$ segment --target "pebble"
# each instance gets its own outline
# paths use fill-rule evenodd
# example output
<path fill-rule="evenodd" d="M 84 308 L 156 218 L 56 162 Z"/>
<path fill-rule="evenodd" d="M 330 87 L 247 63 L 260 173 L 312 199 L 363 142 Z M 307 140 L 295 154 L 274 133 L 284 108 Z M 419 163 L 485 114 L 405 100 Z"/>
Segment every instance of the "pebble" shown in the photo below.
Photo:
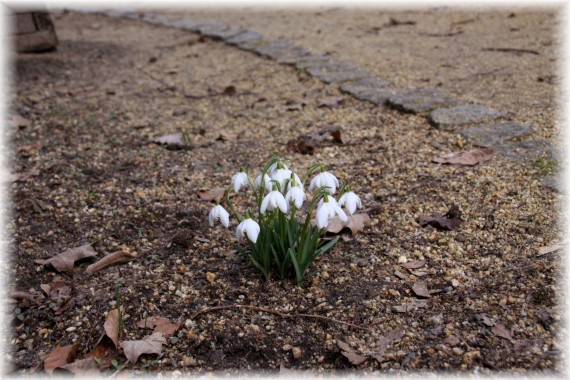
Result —
<path fill-rule="evenodd" d="M 459 282 L 457 279 L 452 279 L 451 283 L 453 287 L 458 287 L 460 283 Z"/>
<path fill-rule="evenodd" d="M 398 257 L 398 263 L 406 263 L 407 261 L 407 260 L 406 256 L 402 256 L 404 255 Z"/>
<path fill-rule="evenodd" d="M 76 330 L 77 328 L 74 326 L 70 327 L 65 330 L 68 332 L 72 332 Z"/>
<path fill-rule="evenodd" d="M 293 346 L 289 345 L 291 344 L 286 344 L 281 348 L 285 351 L 289 351 L 293 349 Z"/>
<path fill-rule="evenodd" d="M 297 347 L 293 347 L 292 349 L 293 357 L 298 360 L 299 359 L 302 357 L 302 350 Z"/>
<path fill-rule="evenodd" d="M 452 350 L 455 354 L 459 356 L 464 354 L 464 350 L 458 347 L 454 347 Z"/>

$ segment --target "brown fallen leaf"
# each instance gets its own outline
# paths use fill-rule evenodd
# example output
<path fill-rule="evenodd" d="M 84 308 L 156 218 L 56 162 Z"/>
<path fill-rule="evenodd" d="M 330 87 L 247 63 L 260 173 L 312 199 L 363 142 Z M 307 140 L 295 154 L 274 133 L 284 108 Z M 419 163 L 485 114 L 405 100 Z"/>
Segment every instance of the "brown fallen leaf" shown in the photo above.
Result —
<path fill-rule="evenodd" d="M 122 342 L 122 345 L 124 354 L 131 363 L 136 363 L 140 355 L 145 354 L 160 354 L 162 351 L 162 345 L 166 343 L 166 339 L 162 335 L 161 333 L 156 332 L 151 335 L 146 337 L 141 340 L 131 341 L 126 341 Z"/>
<path fill-rule="evenodd" d="M 96 376 L 100 372 L 97 363 L 94 358 L 86 358 L 88 359 L 83 359 L 72 362 L 58 367 L 58 369 L 63 369 L 78 376 Z"/>
<path fill-rule="evenodd" d="M 348 219 L 347 222 L 343 222 L 338 216 L 335 216 L 329 223 L 327 230 L 328 233 L 337 234 L 341 232 L 345 228 L 350 229 L 352 236 L 359 232 L 363 229 L 365 225 L 369 224 L 371 220 L 368 214 L 363 213 L 359 214 L 348 215 Z"/>
<path fill-rule="evenodd" d="M 35 264 L 52 265 L 58 272 L 73 272 L 75 262 L 85 258 L 92 257 L 97 255 L 97 253 L 94 249 L 91 244 L 87 244 L 82 246 L 70 249 L 67 250 L 47 260 L 41 259 L 34 260 Z"/>
<path fill-rule="evenodd" d="M 503 338 L 509 340 L 512 344 L 513 342 L 514 345 L 515 341 L 511 336 L 510 332 L 508 331 L 504 325 L 500 324 L 497 324 L 491 328 L 491 332 L 495 335 Z"/>
<path fill-rule="evenodd" d="M 74 344 L 66 346 L 57 348 L 53 351 L 43 360 L 44 365 L 44 369 L 49 375 L 53 374 L 54 369 L 69 363 L 72 362 L 79 348 L 79 344 Z"/>
<path fill-rule="evenodd" d="M 57 316 L 74 305 L 74 300 L 71 295 L 72 291 L 70 286 L 62 279 L 58 277 L 55 277 L 50 284 L 41 284 L 40 287 L 52 301 L 50 307 L 56 312 Z"/>
<path fill-rule="evenodd" d="M 337 339 L 337 345 L 341 350 L 341 354 L 347 358 L 351 364 L 358 365 L 359 365 L 365 362 L 368 358 L 368 356 L 359 354 L 346 343 L 342 341 Z"/>
<path fill-rule="evenodd" d="M 345 130 L 340 126 L 332 126 L 320 130 L 319 134 L 321 135 L 325 135 L 327 134 L 331 136 L 333 141 L 337 143 L 344 144 L 346 143 L 345 139 L 343 139 L 343 134 L 341 133 Z"/>
<path fill-rule="evenodd" d="M 210 201 L 222 198 L 223 197 L 226 190 L 226 189 L 221 187 L 217 187 L 210 190 L 199 191 L 198 194 L 201 200 Z"/>
<path fill-rule="evenodd" d="M 412 285 L 412 289 L 417 296 L 429 298 L 433 292 L 434 291 L 430 291 L 427 289 L 427 285 L 425 281 L 417 281 Z"/>
<path fill-rule="evenodd" d="M 418 223 L 423 227 L 430 226 L 442 230 L 454 230 L 458 229 L 460 225 L 463 221 L 461 217 L 461 211 L 457 205 L 453 204 L 450 208 L 446 214 L 442 215 L 437 214 L 427 215 L 420 215 L 418 219 Z"/>
<path fill-rule="evenodd" d="M 86 268 L 86 273 L 90 274 L 94 273 L 106 267 L 113 265 L 122 264 L 130 261 L 134 259 L 138 256 L 138 252 L 131 252 L 127 250 L 122 250 L 110 254 L 106 256 L 94 263 L 90 265 Z"/>
<path fill-rule="evenodd" d="M 378 340 L 377 345 L 378 349 L 370 355 L 380 363 L 383 361 L 385 352 L 389 345 L 393 342 L 400 340 L 404 336 L 404 332 L 400 330 L 392 330 Z"/>
<path fill-rule="evenodd" d="M 87 354 L 87 358 L 97 358 L 100 362 L 100 368 L 104 369 L 111 366 L 111 361 L 118 356 L 120 326 L 119 323 L 119 316 L 118 309 L 115 309 L 109 312 L 104 323 L 104 331 L 105 331 L 97 343 L 95 347 L 91 352 Z"/>
<path fill-rule="evenodd" d="M 472 166 L 483 163 L 490 160 L 494 154 L 494 150 L 489 148 L 482 148 L 464 152 L 443 153 L 433 158 L 432 161 L 437 163 L 448 164 L 455 164 Z"/>
<path fill-rule="evenodd" d="M 427 275 L 428 273 L 427 271 L 417 270 L 415 270 L 409 269 L 409 272 L 417 277 L 421 277 Z"/>
<path fill-rule="evenodd" d="M 18 306 L 21 307 L 28 307 L 32 305 L 40 305 L 46 297 L 35 289 L 30 289 L 30 292 L 20 291 L 10 291 L 10 297 L 17 299 L 22 300 Z"/>
<path fill-rule="evenodd" d="M 180 327 L 181 323 L 174 323 L 170 322 L 167 318 L 159 317 L 148 317 L 138 322 L 137 326 L 141 328 L 154 328 L 153 332 L 161 333 L 165 338 L 171 335 Z"/>
<path fill-rule="evenodd" d="M 394 274 L 399 278 L 404 280 L 408 280 L 409 278 L 409 276 L 404 273 L 400 272 L 401 271 L 396 270 Z"/>
<path fill-rule="evenodd" d="M 421 267 L 425 265 L 425 260 L 417 260 L 415 261 L 411 261 L 401 264 L 404 268 L 411 269 L 416 269 Z"/>

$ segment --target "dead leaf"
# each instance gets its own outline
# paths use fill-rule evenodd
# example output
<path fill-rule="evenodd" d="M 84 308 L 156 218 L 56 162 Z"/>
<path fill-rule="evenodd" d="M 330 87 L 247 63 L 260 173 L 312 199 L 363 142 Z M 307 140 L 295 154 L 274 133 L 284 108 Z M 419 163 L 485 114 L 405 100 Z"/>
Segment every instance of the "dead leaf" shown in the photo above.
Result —
<path fill-rule="evenodd" d="M 219 199 L 224 196 L 226 189 L 221 187 L 217 187 L 210 190 L 205 191 L 199 191 L 198 194 L 201 200 L 210 201 L 214 200 Z"/>
<path fill-rule="evenodd" d="M 510 333 L 503 324 L 497 324 L 491 328 L 491 332 L 495 335 L 503 338 L 508 340 L 512 343 L 514 344 L 515 342 Z"/>
<path fill-rule="evenodd" d="M 342 144 L 346 143 L 346 142 L 343 138 L 342 132 L 345 130 L 340 126 L 332 126 L 322 129 L 318 134 L 323 135 L 327 134 L 331 136 L 333 141 L 334 142 Z"/>
<path fill-rule="evenodd" d="M 94 263 L 90 265 L 86 268 L 86 273 L 90 274 L 94 273 L 106 267 L 113 265 L 122 264 L 132 260 L 138 256 L 138 252 L 131 252 L 127 250 L 122 250 L 110 254 L 106 256 Z"/>
<path fill-rule="evenodd" d="M 337 345 L 341 350 L 341 354 L 347 358 L 351 364 L 358 365 L 359 365 L 365 362 L 368 358 L 366 355 L 363 355 L 359 354 L 346 343 L 342 341 L 337 339 Z"/>
<path fill-rule="evenodd" d="M 385 352 L 388 346 L 393 342 L 400 340 L 404 336 L 404 332 L 400 330 L 392 330 L 378 340 L 377 347 L 379 348 L 375 352 L 370 355 L 380 363 L 383 361 Z"/>
<path fill-rule="evenodd" d="M 329 98 L 325 98 L 318 102 L 318 103 L 316 107 L 319 108 L 324 108 L 322 107 L 330 108 L 332 109 L 337 108 L 341 105 L 344 100 L 344 97 L 327 97 Z"/>
<path fill-rule="evenodd" d="M 15 128 L 20 127 L 26 127 L 30 126 L 30 121 L 21 116 L 21 115 L 16 114 L 11 117 L 10 122 L 11 127 Z"/>
<path fill-rule="evenodd" d="M 97 253 L 94 249 L 91 244 L 87 244 L 82 246 L 70 249 L 67 250 L 51 258 L 46 260 L 40 259 L 33 261 L 37 264 L 41 264 L 45 265 L 50 264 L 59 272 L 73 272 L 75 262 L 85 258 L 92 257 L 97 255 Z"/>
<path fill-rule="evenodd" d="M 22 301 L 17 307 L 28 307 L 32 305 L 40 305 L 45 298 L 45 296 L 34 289 L 30 289 L 30 292 L 20 291 L 12 291 L 9 296 L 15 299 L 21 299 Z"/>
<path fill-rule="evenodd" d="M 162 335 L 161 333 L 156 332 L 151 335 L 146 337 L 141 340 L 131 341 L 126 341 L 122 342 L 122 345 L 124 354 L 131 363 L 136 363 L 140 355 L 145 354 L 160 354 L 162 351 L 162 345 L 166 343 L 166 339 Z"/>
<path fill-rule="evenodd" d="M 109 312 L 104 323 L 104 329 L 105 333 L 100 338 L 95 347 L 87 356 L 89 358 L 97 358 L 101 363 L 100 367 L 103 369 L 111 366 L 111 360 L 118 356 L 119 340 L 119 331 L 120 327 L 119 324 L 118 309 L 115 309 Z"/>
<path fill-rule="evenodd" d="M 419 308 L 423 308 L 427 306 L 427 300 L 412 300 L 411 302 L 405 303 L 401 305 L 399 305 L 393 306 L 393 309 L 398 312 L 403 313 L 404 313 L 415 310 Z"/>
<path fill-rule="evenodd" d="M 72 362 L 79 348 L 79 344 L 75 344 L 57 348 L 48 355 L 44 360 L 44 369 L 49 375 L 53 374 L 54 369 L 69 363 Z"/>
<path fill-rule="evenodd" d="M 490 160 L 494 154 L 494 150 L 489 148 L 482 148 L 464 152 L 443 153 L 438 156 L 433 158 L 432 161 L 437 163 L 448 164 L 455 164 L 472 166 L 483 163 Z"/>
<path fill-rule="evenodd" d="M 401 279 L 406 280 L 408 280 L 409 276 L 397 270 L 395 271 L 395 275 Z"/>
<path fill-rule="evenodd" d="M 425 281 L 417 281 L 412 285 L 412 289 L 417 296 L 423 297 L 427 297 L 427 298 L 431 297 L 432 291 L 427 290 L 427 285 Z"/>
<path fill-rule="evenodd" d="M 555 244 L 551 246 L 546 246 L 539 248 L 537 257 L 538 256 L 541 256 L 549 253 L 557 251 L 566 247 L 566 243 L 558 243 L 560 244 Z"/>
<path fill-rule="evenodd" d="M 474 315 L 475 319 L 481 323 L 485 324 L 485 325 L 490 327 L 495 325 L 495 323 L 491 318 L 491 317 L 484 313 Z"/>
<path fill-rule="evenodd" d="M 425 265 L 425 260 L 415 260 L 417 261 L 412 261 L 401 264 L 404 268 L 411 269 L 416 269 L 421 267 Z"/>
<path fill-rule="evenodd" d="M 409 272 L 417 277 L 421 277 L 427 275 L 428 273 L 427 271 L 413 270 L 409 269 Z"/>
<path fill-rule="evenodd" d="M 74 300 L 71 296 L 72 291 L 70 286 L 62 279 L 58 277 L 55 277 L 50 284 L 41 284 L 40 287 L 48 296 L 54 305 L 49 306 L 55 311 L 57 315 L 70 308 L 74 305 Z"/>
<path fill-rule="evenodd" d="M 349 228 L 351 230 L 351 234 L 354 235 L 359 232 L 363 229 L 365 225 L 369 224 L 371 220 L 368 214 L 364 213 L 358 214 L 348 215 L 348 219 L 347 222 L 343 222 L 338 216 L 335 216 L 329 223 L 327 230 L 328 233 L 337 234 L 345 228 Z"/>
<path fill-rule="evenodd" d="M 461 218 L 461 212 L 458 206 L 454 204 L 450 208 L 446 214 L 442 215 L 437 214 L 427 215 L 420 215 L 418 219 L 418 223 L 423 227 L 430 226 L 442 230 L 454 230 L 458 229 L 460 225 L 463 221 Z"/>
<path fill-rule="evenodd" d="M 170 322 L 167 318 L 159 317 L 148 317 L 138 322 L 137 326 L 141 328 L 154 328 L 153 332 L 161 333 L 165 338 L 171 335 L 180 327 L 181 323 L 174 323 Z"/>
<path fill-rule="evenodd" d="M 88 359 L 83 359 L 66 364 L 57 368 L 59 369 L 63 369 L 78 376 L 84 376 L 95 375 L 100 372 L 97 364 L 94 358 L 86 358 Z"/>

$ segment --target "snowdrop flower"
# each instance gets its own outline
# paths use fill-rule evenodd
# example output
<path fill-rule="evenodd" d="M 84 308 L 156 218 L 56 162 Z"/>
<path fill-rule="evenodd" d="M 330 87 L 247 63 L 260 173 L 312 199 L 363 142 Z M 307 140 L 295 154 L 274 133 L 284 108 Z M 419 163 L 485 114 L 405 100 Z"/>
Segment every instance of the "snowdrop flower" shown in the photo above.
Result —
<path fill-rule="evenodd" d="M 345 193 L 339 198 L 338 205 L 341 206 L 345 205 L 344 206 L 351 216 L 355 212 L 357 208 L 362 208 L 362 204 L 360 199 L 354 192 L 350 191 L 349 191 Z"/>
<path fill-rule="evenodd" d="M 271 180 L 270 175 L 266 173 L 264 176 L 263 173 L 259 175 L 258 176 L 253 183 L 254 189 L 258 189 L 261 185 L 262 177 L 265 184 L 265 188 L 269 191 L 273 190 L 272 189 L 272 184 Z"/>
<path fill-rule="evenodd" d="M 275 162 L 268 168 L 267 173 L 269 173 L 271 175 L 279 168 L 279 164 L 284 169 L 288 169 L 288 167 L 284 164 L 281 162 Z"/>
<path fill-rule="evenodd" d="M 210 211 L 209 216 L 209 222 L 210 226 L 213 226 L 215 221 L 219 219 L 223 225 L 227 228 L 229 227 L 229 214 L 221 205 L 217 205 Z"/>
<path fill-rule="evenodd" d="M 284 185 L 286 180 L 291 180 L 291 177 L 294 176 L 294 178 L 297 183 L 301 183 L 301 181 L 299 177 L 294 173 L 291 170 L 282 168 L 284 169 L 276 169 L 271 176 L 271 179 L 276 181 L 280 184 L 280 189 L 285 190 L 285 186 Z"/>
<path fill-rule="evenodd" d="M 258 223 L 250 218 L 246 218 L 238 226 L 236 232 L 236 237 L 239 241 L 245 232 L 247 237 L 251 242 L 256 243 L 260 231 L 260 227 Z"/>
<path fill-rule="evenodd" d="M 232 177 L 232 182 L 234 186 L 234 190 L 237 194 L 242 187 L 247 187 L 249 184 L 249 179 L 247 175 L 248 174 L 243 171 L 241 171 L 237 173 Z"/>
<path fill-rule="evenodd" d="M 266 195 L 262 201 L 260 211 L 261 214 L 265 213 L 266 209 L 270 211 L 278 207 L 283 213 L 287 213 L 287 204 L 282 194 L 274 188 L 273 190 Z"/>
<path fill-rule="evenodd" d="M 331 195 L 335 193 L 337 187 L 341 186 L 340 185 L 338 180 L 333 174 L 326 171 L 322 171 L 313 178 L 310 184 L 309 189 L 311 191 L 316 188 L 325 187 L 329 187 L 325 189 Z"/>
<path fill-rule="evenodd" d="M 341 208 L 335 202 L 331 202 L 326 195 L 324 201 L 318 208 L 316 214 L 317 224 L 319 228 L 324 228 L 328 226 L 329 220 L 333 218 L 336 214 L 344 223 L 348 220 L 347 216 Z"/>
<path fill-rule="evenodd" d="M 328 201 L 333 204 L 338 206 L 339 205 L 335 198 L 331 196 L 327 197 Z M 320 207 L 324 202 L 325 201 L 324 198 L 321 198 L 318 203 L 317 207 Z"/>
<path fill-rule="evenodd" d="M 294 187 L 290 187 L 286 195 L 285 196 L 285 200 L 287 204 L 294 203 L 296 208 L 298 209 L 302 207 L 303 202 L 306 198 L 306 195 L 304 191 L 301 187 L 297 186 L 292 186 Z"/>

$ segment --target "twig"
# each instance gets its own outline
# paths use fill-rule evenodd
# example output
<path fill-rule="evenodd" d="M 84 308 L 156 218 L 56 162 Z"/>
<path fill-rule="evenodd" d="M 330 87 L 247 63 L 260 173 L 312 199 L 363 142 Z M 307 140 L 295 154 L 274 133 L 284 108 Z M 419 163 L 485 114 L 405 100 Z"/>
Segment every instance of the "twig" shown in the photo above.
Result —
<path fill-rule="evenodd" d="M 543 359 L 549 356 L 556 355 L 557 355 L 561 352 L 557 350 L 551 350 L 545 352 L 535 360 L 531 366 L 530 365 L 529 371 L 534 370 Z"/>
<path fill-rule="evenodd" d="M 189 319 L 195 319 L 197 316 L 214 311 L 227 309 L 238 308 L 244 308 L 248 309 L 277 315 L 283 318 L 311 318 L 324 320 L 332 322 L 346 325 L 352 327 L 363 330 L 368 330 L 368 328 L 350 323 L 319 315 L 309 314 L 290 314 L 282 313 L 276 310 L 253 306 L 251 305 L 237 305 L 235 304 L 233 305 L 216 306 L 203 309 L 193 314 Z"/>
<path fill-rule="evenodd" d="M 527 53 L 537 55 L 539 55 L 539 52 L 534 50 L 526 49 L 506 48 L 482 48 L 482 51 L 491 51 L 502 52 L 521 53 Z"/>

